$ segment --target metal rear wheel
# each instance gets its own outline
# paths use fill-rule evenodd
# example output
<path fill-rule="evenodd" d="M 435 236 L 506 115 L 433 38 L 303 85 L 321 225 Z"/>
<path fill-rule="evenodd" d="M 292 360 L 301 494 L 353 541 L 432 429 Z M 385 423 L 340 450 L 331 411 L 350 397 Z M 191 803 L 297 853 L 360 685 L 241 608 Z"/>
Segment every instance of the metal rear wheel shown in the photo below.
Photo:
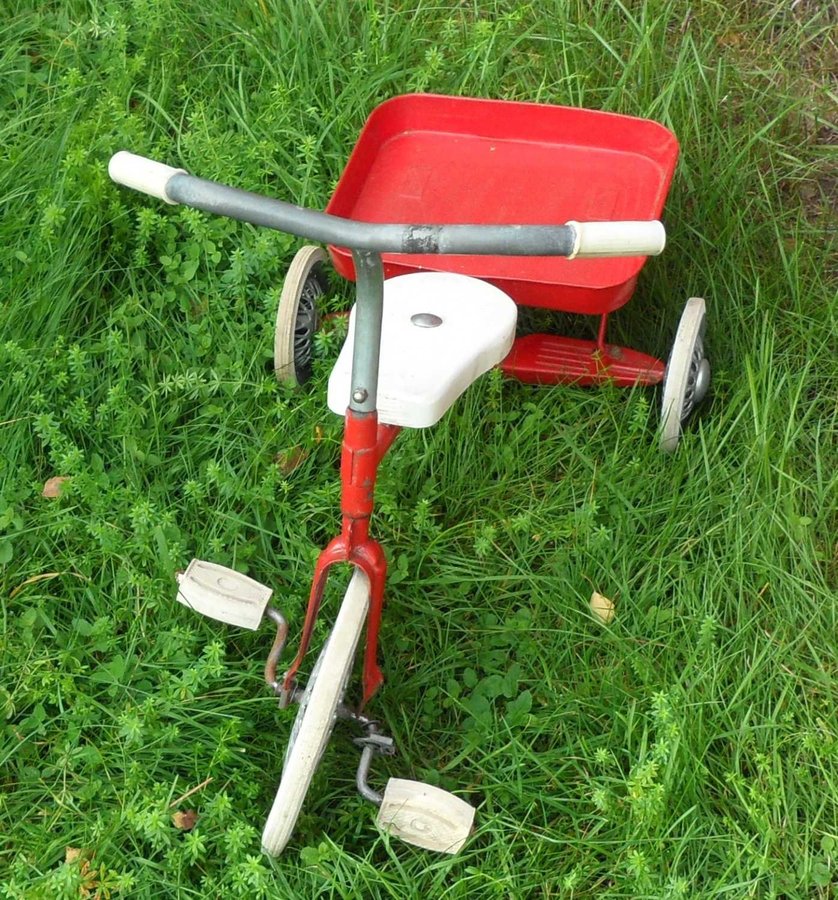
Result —
<path fill-rule="evenodd" d="M 661 448 L 667 452 L 674 452 L 680 440 L 683 424 L 706 395 L 710 384 L 710 364 L 704 352 L 703 340 L 706 322 L 706 304 L 702 298 L 694 297 L 688 300 L 681 317 L 675 339 L 667 364 L 663 387 L 661 435 Z"/>
<path fill-rule="evenodd" d="M 310 378 L 314 335 L 319 325 L 318 301 L 326 292 L 328 285 L 325 266 L 327 254 L 321 247 L 309 245 L 302 248 L 296 253 L 285 278 L 277 311 L 274 350 L 274 367 L 277 380 L 295 386 L 303 385 Z"/>

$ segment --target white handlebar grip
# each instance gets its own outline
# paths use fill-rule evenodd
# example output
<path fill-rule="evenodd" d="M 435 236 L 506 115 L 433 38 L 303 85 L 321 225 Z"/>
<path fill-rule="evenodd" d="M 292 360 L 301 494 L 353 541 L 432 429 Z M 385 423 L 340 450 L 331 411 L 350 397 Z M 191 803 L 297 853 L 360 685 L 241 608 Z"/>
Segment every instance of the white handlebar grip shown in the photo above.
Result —
<path fill-rule="evenodd" d="M 568 258 L 618 257 L 623 256 L 652 256 L 660 254 L 663 250 L 666 242 L 665 228 L 659 220 L 646 221 L 594 222 L 581 223 L 573 221 L 566 223 L 574 227 L 576 234 L 573 253 Z"/>
<path fill-rule="evenodd" d="M 170 178 L 176 174 L 188 174 L 186 170 L 172 167 L 126 151 L 120 151 L 111 157 L 108 167 L 109 176 L 114 182 L 161 199 L 170 204 L 177 203 L 166 194 L 166 186 Z"/>

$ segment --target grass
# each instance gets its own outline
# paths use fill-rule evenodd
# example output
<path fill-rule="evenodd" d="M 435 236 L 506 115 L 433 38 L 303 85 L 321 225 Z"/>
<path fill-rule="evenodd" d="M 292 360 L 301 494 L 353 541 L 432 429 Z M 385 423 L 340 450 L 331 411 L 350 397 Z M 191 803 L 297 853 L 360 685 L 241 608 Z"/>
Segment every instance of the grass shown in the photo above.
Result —
<path fill-rule="evenodd" d="M 835 897 L 838 872 L 838 734 L 836 730 L 836 274 L 830 203 L 835 184 L 835 133 L 828 116 L 836 51 L 828 7 L 804 3 L 464 3 L 261 0 L 235 5 L 177 2 L 31 4 L 11 1 L 0 25 L 0 190 L 4 211 L 0 249 L 0 596 L 1 600 L 0 881 L 2 897 L 784 897 Z M 352 786 L 355 751 L 340 741 L 327 754 L 289 852 L 275 863 L 259 855 L 259 831 L 275 785 L 290 721 L 259 685 L 266 636 L 237 633 L 191 618 L 173 602 L 172 573 L 195 555 L 232 565 L 272 585 L 292 623 L 300 623 L 313 558 L 336 527 L 338 421 L 325 410 L 325 384 L 338 336 L 320 335 L 313 386 L 297 394 L 278 387 L 270 369 L 275 303 L 294 240 L 137 198 L 107 182 L 106 159 L 121 146 L 180 164 L 201 175 L 323 207 L 367 113 L 379 100 L 413 89 L 590 106 L 654 118 L 675 130 L 683 151 L 667 207 L 668 252 L 645 267 L 636 299 L 614 318 L 614 338 L 665 357 L 685 297 L 707 297 L 714 392 L 671 459 L 656 450 L 654 391 L 534 389 L 489 376 L 473 387 L 436 430 L 406 434 L 382 471 L 376 527 L 393 569 L 384 628 L 386 687 L 373 706 L 399 742 L 400 756 L 377 770 L 457 789 L 478 807 L 478 830 L 459 858 L 440 858 L 386 839 Z M 592 589 L 615 599 L 617 617 L 605 628 L 587 612 Z M 191 831 L 172 825 L 175 808 L 200 814 Z M 40 496 L 51 476 L 68 476 L 58 500 Z M 344 308 L 351 292 L 336 280 L 330 306 Z M 275 459 L 291 450 L 302 462 L 285 473 Z"/>

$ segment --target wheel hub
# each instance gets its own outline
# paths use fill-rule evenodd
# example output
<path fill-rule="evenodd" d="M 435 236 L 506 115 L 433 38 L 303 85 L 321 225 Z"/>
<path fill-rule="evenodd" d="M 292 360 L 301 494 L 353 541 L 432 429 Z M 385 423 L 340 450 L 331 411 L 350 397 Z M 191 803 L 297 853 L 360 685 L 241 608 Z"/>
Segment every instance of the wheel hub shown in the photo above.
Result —
<path fill-rule="evenodd" d="M 696 340 L 691 360 L 684 399 L 680 416 L 682 422 L 687 419 L 694 409 L 704 398 L 708 392 L 710 381 L 710 366 L 709 361 L 704 355 L 702 339 L 699 335 Z"/>
<path fill-rule="evenodd" d="M 322 284 L 315 274 L 310 274 L 306 280 L 300 295 L 294 330 L 294 364 L 298 381 L 303 384 L 311 375 L 311 367 L 313 339 L 319 325 L 317 307 L 317 300 L 325 294 Z"/>

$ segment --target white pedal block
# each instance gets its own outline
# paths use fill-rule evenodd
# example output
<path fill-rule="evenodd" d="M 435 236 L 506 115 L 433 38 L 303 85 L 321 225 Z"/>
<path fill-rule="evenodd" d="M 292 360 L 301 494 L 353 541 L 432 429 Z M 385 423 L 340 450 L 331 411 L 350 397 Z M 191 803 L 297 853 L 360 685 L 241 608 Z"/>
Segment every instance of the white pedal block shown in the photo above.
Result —
<path fill-rule="evenodd" d="M 185 606 L 207 617 L 232 625 L 252 630 L 258 630 L 273 590 L 251 578 L 219 564 L 193 559 L 185 571 L 177 575 L 179 584 L 177 600 Z"/>
<path fill-rule="evenodd" d="M 440 788 L 412 780 L 392 778 L 387 783 L 377 819 L 379 827 L 402 840 L 428 850 L 453 854 L 459 851 L 472 831 L 475 809 L 465 801 Z"/>

